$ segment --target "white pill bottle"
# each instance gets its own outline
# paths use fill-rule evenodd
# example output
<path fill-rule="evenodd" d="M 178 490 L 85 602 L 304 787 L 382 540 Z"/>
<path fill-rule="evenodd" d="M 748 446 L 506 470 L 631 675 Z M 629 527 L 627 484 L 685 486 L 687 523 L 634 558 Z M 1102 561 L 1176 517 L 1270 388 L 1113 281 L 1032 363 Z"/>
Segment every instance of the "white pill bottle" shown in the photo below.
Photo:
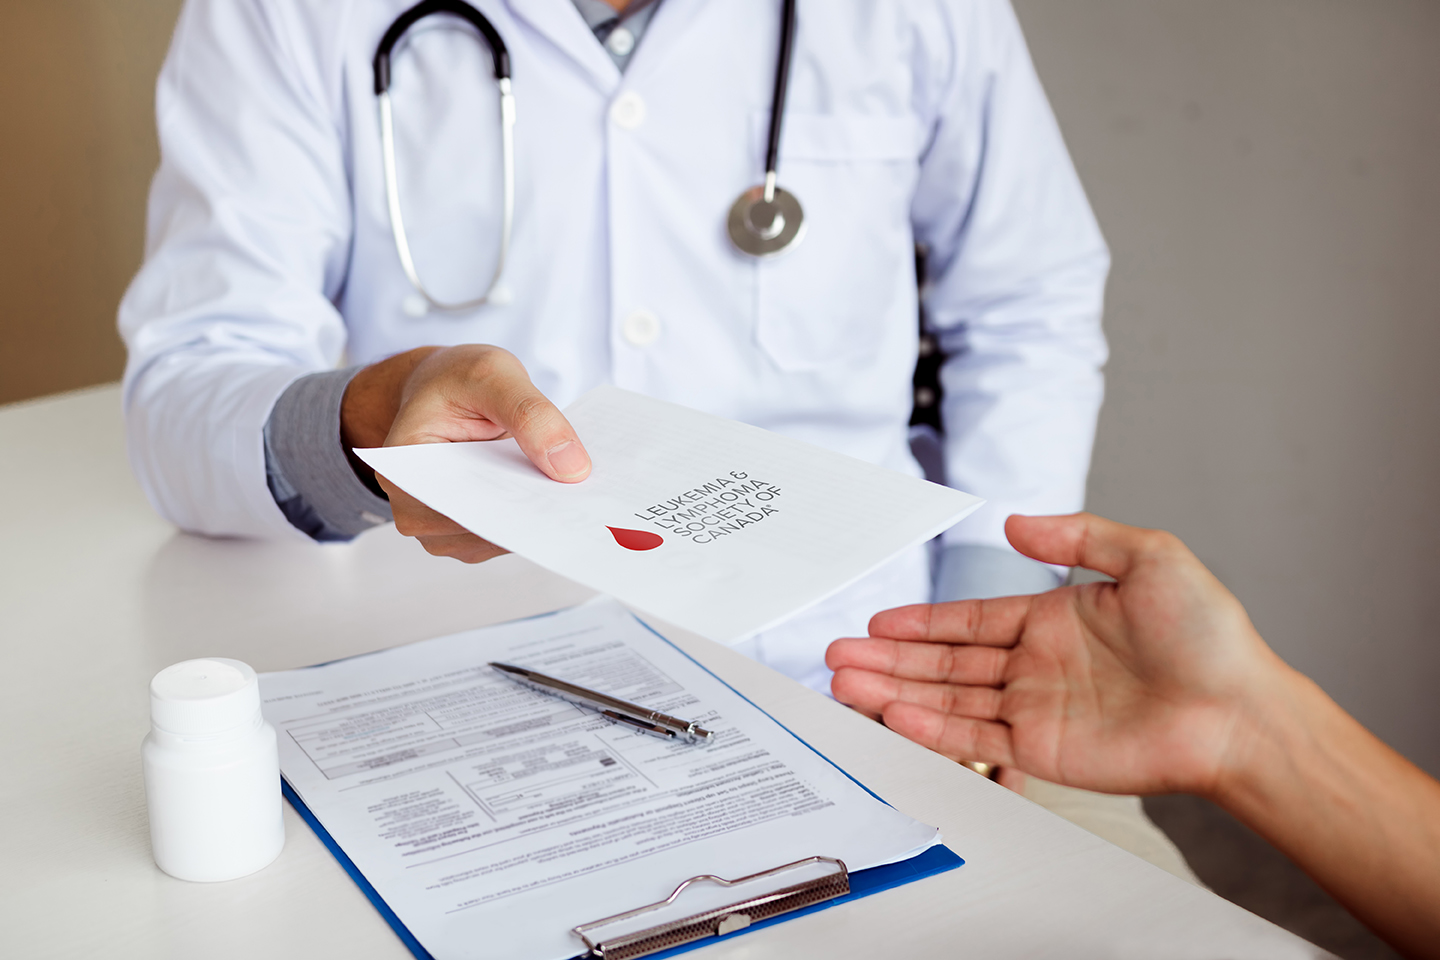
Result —
<path fill-rule="evenodd" d="M 211 658 L 180 662 L 161 671 L 150 683 L 152 730 L 143 742 L 142 754 L 153 857 L 166 874 L 188 881 L 224 881 L 252 874 L 272 862 L 283 848 L 284 834 L 276 733 L 262 718 L 257 677 L 251 666 L 233 659 Z"/>

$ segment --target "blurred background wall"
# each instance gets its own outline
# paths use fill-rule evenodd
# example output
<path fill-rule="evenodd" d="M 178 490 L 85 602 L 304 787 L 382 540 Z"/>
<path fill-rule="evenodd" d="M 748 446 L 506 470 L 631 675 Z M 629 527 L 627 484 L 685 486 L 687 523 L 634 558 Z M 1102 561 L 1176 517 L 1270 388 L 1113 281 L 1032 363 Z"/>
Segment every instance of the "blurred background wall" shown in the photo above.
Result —
<path fill-rule="evenodd" d="M 1417 0 L 1016 0 L 1032 51 L 1114 255 L 1106 318 L 1112 357 L 1090 488 L 1090 509 L 1126 522 L 1167 528 L 1182 536 L 1240 598 L 1271 645 L 1382 737 L 1440 776 L 1440 434 L 1440 2 Z"/>
<path fill-rule="evenodd" d="M 1440 4 L 1431 0 L 1015 0 L 1037 63 L 1115 256 L 1106 323 L 1114 352 L 1091 485 L 1091 508 L 1118 519 L 1176 530 L 1239 593 L 1270 643 L 1385 738 L 1440 775 L 1440 595 L 1431 566 L 1440 550 L 1440 93 Z M 124 359 L 113 328 L 114 308 L 142 253 L 144 193 L 157 158 L 150 101 L 179 0 L 8 0 L 0 4 L 0 34 L 10 39 L 0 73 L 9 111 L 0 141 L 0 403 L 115 379 Z"/>
<path fill-rule="evenodd" d="M 6 117 L 0 127 L 0 375 L 0 403 L 117 379 L 124 365 L 123 348 L 114 329 L 115 307 L 142 255 L 145 194 L 157 160 L 153 116 L 154 84 L 180 4 L 179 0 L 0 0 L 0 36 L 6 37 L 6 54 L 0 58 L 0 89 L 6 90 Z"/>

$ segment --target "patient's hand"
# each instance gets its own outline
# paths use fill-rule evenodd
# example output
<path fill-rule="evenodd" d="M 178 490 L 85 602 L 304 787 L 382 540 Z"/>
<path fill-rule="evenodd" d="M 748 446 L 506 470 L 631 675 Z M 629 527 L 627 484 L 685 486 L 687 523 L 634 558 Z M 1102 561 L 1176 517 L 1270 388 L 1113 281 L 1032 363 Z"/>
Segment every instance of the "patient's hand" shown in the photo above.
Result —
<path fill-rule="evenodd" d="M 882 612 L 870 621 L 871 638 L 835 641 L 828 655 L 836 698 L 882 717 L 896 731 L 948 756 L 992 761 L 1068 785 L 1110 792 L 1184 791 L 1208 796 L 1288 855 L 1353 913 L 1407 955 L 1440 958 L 1440 784 L 1376 738 L 1306 678 L 1289 668 L 1265 646 L 1237 601 L 1175 537 L 1084 515 L 1009 519 L 1006 533 L 1019 551 L 1038 560 L 1099 570 L 1119 582 L 1064 588 L 1038 596 L 915 606 Z"/>
<path fill-rule="evenodd" d="M 836 640 L 827 653 L 836 699 L 875 715 L 900 734 L 952 758 L 990 761 L 1063 784 L 1107 792 L 1140 793 L 1183 791 L 1211 795 L 1247 751 L 1247 714 L 1289 670 L 1263 643 L 1240 604 L 1176 537 L 1082 514 L 1062 517 L 1010 517 L 1006 535 L 1020 552 L 1047 563 L 1081 566 L 1111 575 L 1119 582 L 1061 588 L 1038 596 L 911 606 L 881 612 L 869 624 L 870 638 Z"/>

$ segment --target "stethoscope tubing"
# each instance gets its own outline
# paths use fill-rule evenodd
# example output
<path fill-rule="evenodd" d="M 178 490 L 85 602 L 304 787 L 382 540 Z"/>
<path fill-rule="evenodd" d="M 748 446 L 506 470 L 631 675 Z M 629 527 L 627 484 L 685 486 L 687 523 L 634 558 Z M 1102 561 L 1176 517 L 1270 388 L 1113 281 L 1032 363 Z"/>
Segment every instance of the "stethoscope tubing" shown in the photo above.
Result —
<path fill-rule="evenodd" d="M 409 29 L 420 20 L 435 13 L 449 13 L 467 21 L 481 34 L 491 52 L 495 81 L 511 79 L 511 66 L 507 47 L 498 31 L 483 14 L 464 0 L 422 0 L 400 14 L 387 29 L 378 45 L 373 60 L 374 92 L 378 96 L 388 91 L 391 79 L 390 59 L 394 48 Z"/>
<path fill-rule="evenodd" d="M 443 311 L 464 311 L 489 303 L 509 302 L 503 280 L 512 238 L 515 198 L 514 130 L 516 114 L 508 49 L 498 31 L 483 14 L 464 0 L 422 0 L 399 15 L 384 32 L 373 59 L 374 89 L 378 102 L 384 180 L 391 231 L 399 259 L 407 279 L 429 307 Z M 450 13 L 475 26 L 491 51 L 494 76 L 499 90 L 502 163 L 502 216 L 500 245 L 494 274 L 483 295 L 473 299 L 452 303 L 436 297 L 422 284 L 404 224 L 395 147 L 394 112 L 390 94 L 392 53 L 411 26 L 423 18 L 438 13 Z M 796 244 L 803 235 L 803 212 L 795 198 L 777 187 L 779 151 L 796 30 L 796 0 L 782 0 L 781 26 L 766 148 L 764 186 L 745 191 L 731 210 L 729 226 L 733 240 L 741 251 L 756 257 L 770 257 Z M 747 218 L 757 202 L 788 212 L 789 230 L 777 239 L 767 234 L 745 234 Z M 774 219 L 777 234 L 787 219 L 776 214 Z"/>
<path fill-rule="evenodd" d="M 782 0 L 782 22 L 773 91 L 765 161 L 764 200 L 768 203 L 773 201 L 777 181 L 780 143 L 796 28 L 796 0 Z"/>
<path fill-rule="evenodd" d="M 430 307 L 443 311 L 463 311 L 499 300 L 512 237 L 515 191 L 514 129 L 516 119 L 515 101 L 512 90 L 508 49 L 499 33 L 484 15 L 463 0 L 424 0 L 402 13 L 384 33 L 373 60 L 374 87 L 378 102 L 382 145 L 382 162 L 391 231 L 402 268 L 411 284 Z M 502 163 L 502 218 L 500 244 L 494 273 L 484 293 L 477 298 L 458 302 L 445 301 L 430 293 L 420 278 L 408 240 L 402 211 L 395 145 L 393 110 L 389 89 L 391 78 L 391 54 L 411 25 L 434 13 L 448 13 L 461 17 L 477 29 L 490 49 L 494 74 L 499 93 Z"/>
<path fill-rule="evenodd" d="M 445 311 L 460 311 L 474 308 L 490 302 L 502 285 L 511 241 L 514 215 L 515 179 L 514 144 L 515 106 L 509 77 L 497 81 L 500 91 L 502 168 L 502 218 L 500 244 L 495 269 L 489 284 L 481 296 L 467 301 L 451 302 L 438 299 L 424 285 L 415 265 L 404 224 L 398 180 L 393 127 L 393 110 L 388 90 L 379 96 L 383 169 L 392 234 L 403 271 L 414 288 L 432 308 Z"/>

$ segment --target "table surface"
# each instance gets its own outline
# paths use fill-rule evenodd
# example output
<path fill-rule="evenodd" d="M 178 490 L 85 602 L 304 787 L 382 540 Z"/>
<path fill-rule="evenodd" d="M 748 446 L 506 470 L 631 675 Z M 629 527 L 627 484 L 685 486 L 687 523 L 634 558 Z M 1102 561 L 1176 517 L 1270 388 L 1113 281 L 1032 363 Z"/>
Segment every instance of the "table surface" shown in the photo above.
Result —
<path fill-rule="evenodd" d="M 264 671 L 297 667 L 543 612 L 582 601 L 590 592 L 511 555 L 474 567 L 432 557 L 385 526 L 344 545 L 209 540 L 181 534 L 151 511 L 127 467 L 116 387 L 111 386 L 0 409 L 0 501 L 0 674 L 10 692 L 0 703 L 7 776 L 0 780 L 0 924 L 8 954 L 19 957 L 127 957 L 406 958 L 409 954 L 333 858 L 287 805 L 285 850 L 275 863 L 252 877 L 220 884 L 185 883 L 161 874 L 149 854 L 139 749 L 148 728 L 148 680 L 170 662 L 211 655 L 239 658 Z M 696 958 L 951 956 L 1029 957 L 1317 957 L 1325 952 L 1198 887 L 1192 886 L 733 651 L 680 631 L 664 630 L 674 641 L 896 807 L 941 829 L 948 845 L 968 861 L 958 870 L 707 947 Z"/>

